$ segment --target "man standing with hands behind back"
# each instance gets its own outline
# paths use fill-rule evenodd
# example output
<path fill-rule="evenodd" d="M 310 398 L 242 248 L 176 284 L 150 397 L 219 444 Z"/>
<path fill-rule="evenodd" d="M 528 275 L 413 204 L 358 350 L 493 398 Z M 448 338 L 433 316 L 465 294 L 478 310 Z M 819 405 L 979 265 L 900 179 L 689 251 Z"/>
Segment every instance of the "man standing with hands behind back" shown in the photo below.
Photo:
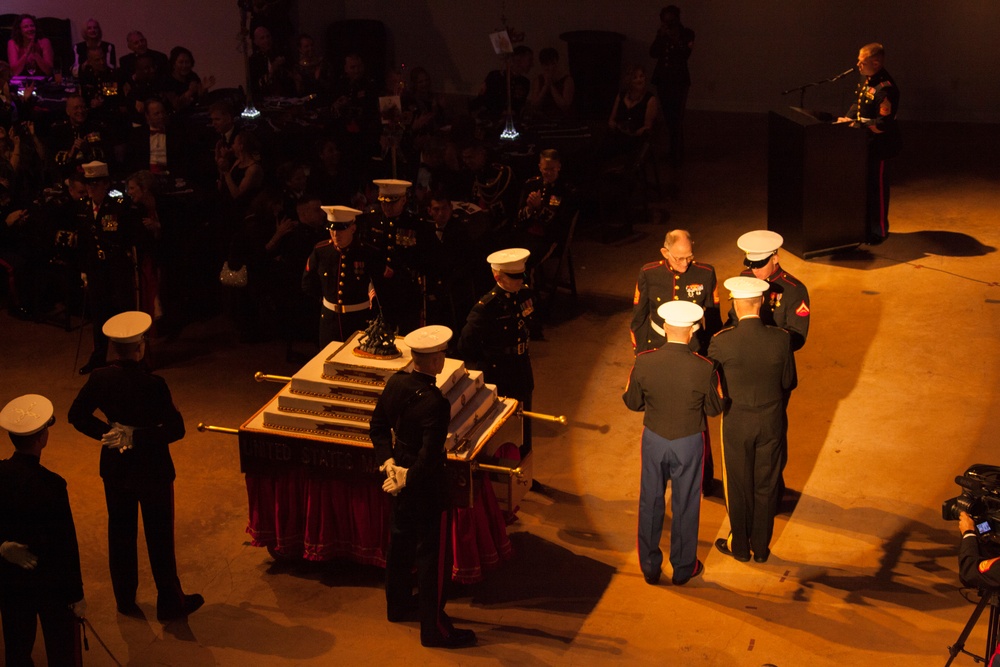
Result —
<path fill-rule="evenodd" d="M 372 414 L 370 433 L 380 471 L 387 474 L 382 489 L 393 496 L 389 548 L 386 558 L 386 596 L 388 621 L 396 622 L 419 619 L 421 644 L 426 647 L 459 648 L 475 645 L 477 636 L 471 630 L 455 628 L 444 611 L 446 577 L 452 568 L 446 567 L 450 529 L 448 518 L 445 444 L 450 420 L 450 405 L 436 384 L 436 377 L 443 370 L 447 347 L 453 333 L 447 327 L 435 325 L 418 329 L 405 337 L 404 342 L 411 349 L 413 372 L 400 371 L 389 378 Z M 412 574 L 416 567 L 418 596 L 412 596 Z"/>
<path fill-rule="evenodd" d="M 149 314 L 130 310 L 113 317 L 104 324 L 104 332 L 110 341 L 115 360 L 111 365 L 94 371 L 70 407 L 69 421 L 81 433 L 101 443 L 100 474 L 103 480 L 108 514 L 109 568 L 118 611 L 124 615 L 141 617 L 142 613 L 135 600 L 138 584 L 137 534 L 140 508 L 150 564 L 157 591 L 157 619 L 163 622 L 179 619 L 198 609 L 205 602 L 200 594 L 184 595 L 177 575 L 174 545 L 174 508 L 173 485 L 175 472 L 168 445 L 185 437 L 183 418 L 174 405 L 168 387 L 162 378 L 149 372 L 141 364 L 145 350 L 145 335 L 152 323 Z M 105 421 L 94 415 L 97 410 L 104 414 Z"/>
<path fill-rule="evenodd" d="M 42 627 L 48 664 L 55 666 L 81 665 L 81 656 L 77 618 L 83 618 L 85 607 L 78 544 L 64 479 L 40 465 L 41 453 L 48 443 L 49 428 L 55 421 L 52 402 L 40 395 L 29 394 L 14 399 L 0 411 L 0 428 L 6 429 L 15 448 L 12 458 L 0 462 L 0 615 L 2 619 L 6 666 L 13 667 L 32 665 L 31 655 L 39 619 Z"/>

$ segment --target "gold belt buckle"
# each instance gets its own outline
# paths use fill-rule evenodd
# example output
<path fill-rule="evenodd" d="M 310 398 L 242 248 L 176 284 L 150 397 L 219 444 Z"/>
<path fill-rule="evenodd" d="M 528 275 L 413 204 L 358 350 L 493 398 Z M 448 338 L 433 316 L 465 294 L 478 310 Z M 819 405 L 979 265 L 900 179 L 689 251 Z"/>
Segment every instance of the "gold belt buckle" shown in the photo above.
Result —
<path fill-rule="evenodd" d="M 522 342 L 517 345 L 517 353 L 518 355 L 522 355 L 526 353 L 527 347 L 527 342 Z"/>
<path fill-rule="evenodd" d="M 103 250 L 99 249 L 97 253 L 97 256 L 99 260 L 105 260 L 106 258 L 105 254 Z"/>

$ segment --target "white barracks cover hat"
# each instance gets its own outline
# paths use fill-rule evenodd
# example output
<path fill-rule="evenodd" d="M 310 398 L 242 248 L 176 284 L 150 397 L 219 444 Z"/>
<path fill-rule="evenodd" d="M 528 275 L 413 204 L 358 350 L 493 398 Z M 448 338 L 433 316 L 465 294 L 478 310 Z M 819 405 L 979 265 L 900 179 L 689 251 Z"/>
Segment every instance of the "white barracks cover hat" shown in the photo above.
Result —
<path fill-rule="evenodd" d="M 14 399 L 7 404 L 0 413 L 0 427 L 15 435 L 30 435 L 38 432 L 53 422 L 54 408 L 50 400 L 43 396 L 36 394 L 27 394 Z"/>
<path fill-rule="evenodd" d="M 759 297 L 769 289 L 769 283 L 763 280 L 748 276 L 738 276 L 727 279 L 724 283 L 724 287 L 731 292 L 731 297 L 735 299 Z"/>
<path fill-rule="evenodd" d="M 102 329 L 103 333 L 111 340 L 122 343 L 138 342 L 152 325 L 152 319 L 149 314 L 138 311 L 128 311 L 114 316 L 106 321 Z"/>
<path fill-rule="evenodd" d="M 376 179 L 372 181 L 379 189 L 379 201 L 387 200 L 390 201 L 398 199 L 403 196 L 408 188 L 412 186 L 411 182 L 405 180 L 393 179 Z"/>
<path fill-rule="evenodd" d="M 700 321 L 704 315 L 704 311 L 702 307 L 697 304 L 688 301 L 678 300 L 665 303 L 658 307 L 657 313 L 664 321 L 667 325 L 679 327 L 690 326 Z"/>
<path fill-rule="evenodd" d="M 357 215 L 361 215 L 362 211 L 350 207 L 336 205 L 338 206 L 320 206 L 326 215 L 331 227 L 337 229 L 346 229 L 355 220 Z"/>
<path fill-rule="evenodd" d="M 487 257 L 487 261 L 493 269 L 502 272 L 515 274 L 524 272 L 526 261 L 530 255 L 530 251 L 523 248 L 511 248 L 494 252 Z"/>
<path fill-rule="evenodd" d="M 779 249 L 783 243 L 783 237 L 778 233 L 768 230 L 755 230 L 742 235 L 737 239 L 737 244 L 740 249 L 745 252 L 747 259 L 751 261 L 758 261 L 767 259 Z"/>
<path fill-rule="evenodd" d="M 82 165 L 85 179 L 90 180 L 104 178 L 109 178 L 108 164 L 100 161 L 92 161 Z"/>
<path fill-rule="evenodd" d="M 413 352 L 422 353 L 431 353 L 441 351 L 447 349 L 448 343 L 452 337 L 452 331 L 448 327 L 440 325 L 430 325 L 415 330 L 409 334 L 404 338 L 404 342 Z"/>

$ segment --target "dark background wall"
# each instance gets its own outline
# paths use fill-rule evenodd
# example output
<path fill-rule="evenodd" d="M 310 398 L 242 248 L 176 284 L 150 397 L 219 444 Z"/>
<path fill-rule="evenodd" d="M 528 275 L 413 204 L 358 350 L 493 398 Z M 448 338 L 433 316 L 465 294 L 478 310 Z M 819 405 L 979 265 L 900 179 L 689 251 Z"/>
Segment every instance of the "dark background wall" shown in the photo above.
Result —
<path fill-rule="evenodd" d="M 900 117 L 919 120 L 1000 122 L 1000 90 L 996 74 L 1000 67 L 1000 4 L 992 0 L 958 0 L 949 4 L 934 0 L 840 0 L 831 3 L 814 0 L 700 0 L 680 3 L 683 21 L 698 33 L 691 65 L 693 80 L 689 108 L 756 112 L 798 100 L 780 97 L 781 90 L 838 73 L 854 64 L 858 47 L 870 41 L 882 41 L 887 47 L 887 65 L 903 91 Z M 558 38 L 563 31 L 599 29 L 625 34 L 624 61 L 652 64 L 646 53 L 657 27 L 661 1 L 557 0 L 292 0 L 292 20 L 322 41 L 329 22 L 345 18 L 381 19 L 387 26 L 391 64 L 422 65 L 433 71 L 437 87 L 448 92 L 474 93 L 486 71 L 499 65 L 486 36 L 502 26 L 501 13 L 505 11 L 508 24 L 526 33 L 525 43 L 536 49 L 554 45 L 566 60 L 565 43 Z M 107 38 L 125 52 L 125 35 L 132 26 L 144 30 L 152 46 L 165 52 L 178 42 L 194 50 L 200 75 L 215 73 L 220 85 L 237 85 L 242 79 L 242 63 L 237 47 L 238 16 L 235 0 L 140 0 L 136 2 L 88 0 L 38 0 L 30 3 L 7 2 L 3 11 L 70 17 L 75 37 L 91 15 L 101 21 Z M 805 105 L 835 111 L 848 106 L 854 79 L 850 76 L 836 84 L 808 92 Z"/>

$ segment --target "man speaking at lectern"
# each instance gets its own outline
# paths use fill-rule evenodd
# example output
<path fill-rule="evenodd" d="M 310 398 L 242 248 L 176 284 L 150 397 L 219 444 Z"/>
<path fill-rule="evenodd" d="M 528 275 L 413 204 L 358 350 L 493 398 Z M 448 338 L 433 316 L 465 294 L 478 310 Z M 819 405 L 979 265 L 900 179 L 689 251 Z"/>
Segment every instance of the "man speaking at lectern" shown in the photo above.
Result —
<path fill-rule="evenodd" d="M 890 74 L 884 68 L 884 46 L 874 42 L 861 47 L 858 57 L 857 68 L 864 78 L 858 85 L 856 99 L 845 117 L 840 118 L 839 122 L 851 122 L 852 126 L 865 128 L 868 133 L 866 226 L 867 241 L 868 245 L 877 245 L 883 242 L 889 233 L 888 211 L 889 205 L 889 183 L 888 160 L 898 154 L 901 146 L 901 140 L 896 118 L 900 95 L 899 90 Z"/>

